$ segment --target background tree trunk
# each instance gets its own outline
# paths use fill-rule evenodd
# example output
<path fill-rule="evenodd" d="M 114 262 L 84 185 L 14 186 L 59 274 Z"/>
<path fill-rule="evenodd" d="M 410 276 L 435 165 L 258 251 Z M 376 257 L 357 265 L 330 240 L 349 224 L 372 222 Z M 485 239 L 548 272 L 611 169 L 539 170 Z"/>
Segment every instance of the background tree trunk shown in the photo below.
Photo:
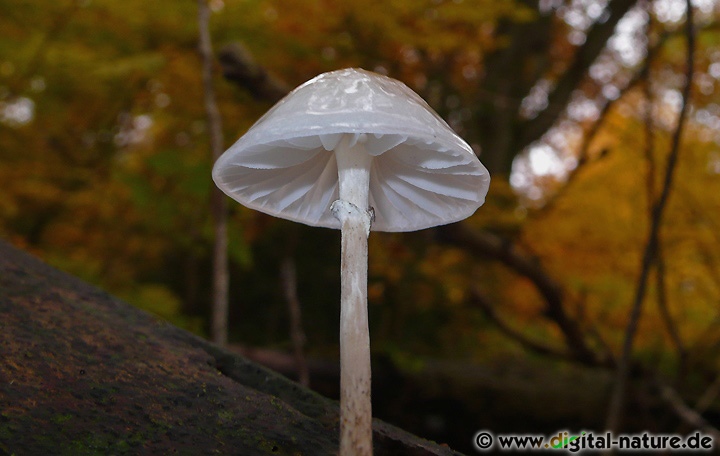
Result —
<path fill-rule="evenodd" d="M 213 272 L 213 291 L 211 329 L 211 337 L 213 342 L 224 346 L 227 342 L 228 312 L 228 296 L 229 278 L 227 248 L 227 200 L 225 196 L 220 190 L 213 186 L 211 193 L 211 206 L 214 223 Z M 198 0 L 199 50 L 202 62 L 202 74 L 204 97 L 213 163 L 217 160 L 222 153 L 224 148 L 223 144 L 222 123 L 220 113 L 216 103 L 212 75 L 213 56 L 209 25 L 210 10 L 207 4 L 207 0 Z"/>

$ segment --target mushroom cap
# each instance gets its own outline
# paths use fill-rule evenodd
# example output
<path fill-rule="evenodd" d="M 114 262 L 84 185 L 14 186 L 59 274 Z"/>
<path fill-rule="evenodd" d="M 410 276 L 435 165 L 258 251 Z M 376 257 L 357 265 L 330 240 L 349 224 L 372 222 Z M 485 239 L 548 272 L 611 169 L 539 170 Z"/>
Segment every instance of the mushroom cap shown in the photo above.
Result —
<path fill-rule="evenodd" d="M 338 173 L 334 150 L 344 134 L 351 134 L 350 146 L 359 141 L 373 158 L 370 171 L 369 205 L 376 215 L 371 230 L 397 232 L 412 231 L 462 220 L 473 214 L 483 202 L 489 186 L 490 176 L 473 151 L 423 99 L 400 81 L 360 69 L 345 69 L 322 74 L 296 88 L 267 112 L 215 162 L 212 175 L 216 185 L 225 193 L 243 205 L 272 215 L 310 225 L 339 229 L 341 225 L 328 208 L 338 197 Z"/>

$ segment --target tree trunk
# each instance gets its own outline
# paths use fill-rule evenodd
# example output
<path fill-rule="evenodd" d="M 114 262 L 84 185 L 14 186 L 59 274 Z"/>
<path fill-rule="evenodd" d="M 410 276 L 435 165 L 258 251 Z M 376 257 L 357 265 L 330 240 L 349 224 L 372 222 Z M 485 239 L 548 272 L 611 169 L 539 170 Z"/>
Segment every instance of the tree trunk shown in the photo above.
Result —
<path fill-rule="evenodd" d="M 228 296 L 229 278 L 227 252 L 227 199 L 221 191 L 213 186 L 211 197 L 211 207 L 214 224 L 213 273 L 213 290 L 211 332 L 212 341 L 220 345 L 227 344 L 228 316 Z M 213 162 L 217 160 L 224 150 L 221 117 L 216 103 L 212 75 L 212 67 L 213 57 L 211 39 L 209 31 L 209 21 L 210 11 L 206 0 L 198 0 L 199 49 L 202 62 L 202 77 L 207 118 Z"/>

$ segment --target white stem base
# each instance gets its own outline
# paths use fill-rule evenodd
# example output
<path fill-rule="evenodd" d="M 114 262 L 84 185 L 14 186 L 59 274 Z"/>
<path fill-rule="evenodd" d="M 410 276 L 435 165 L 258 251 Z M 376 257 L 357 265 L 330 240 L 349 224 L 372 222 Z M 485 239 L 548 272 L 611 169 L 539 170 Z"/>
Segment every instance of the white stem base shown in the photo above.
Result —
<path fill-rule="evenodd" d="M 333 212 L 342 223 L 342 237 L 340 343 L 341 375 L 340 416 L 340 456 L 372 455 L 372 426 L 370 348 L 367 306 L 367 233 L 371 219 L 366 211 L 360 211 L 355 205 L 339 199 L 332 206 Z"/>

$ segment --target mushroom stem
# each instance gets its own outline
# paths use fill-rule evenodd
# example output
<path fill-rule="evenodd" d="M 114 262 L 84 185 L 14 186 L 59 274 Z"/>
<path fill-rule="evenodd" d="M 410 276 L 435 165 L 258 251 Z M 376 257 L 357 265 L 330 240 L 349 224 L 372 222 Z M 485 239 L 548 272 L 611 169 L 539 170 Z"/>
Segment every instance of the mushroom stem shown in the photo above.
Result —
<path fill-rule="evenodd" d="M 368 237 L 372 218 L 368 210 L 370 166 L 373 160 L 363 146 L 365 135 L 345 134 L 335 150 L 339 180 L 339 199 L 332 204 L 331 211 L 341 224 L 342 242 L 340 339 L 341 384 L 340 405 L 340 456 L 372 455 L 371 375 L 369 335 L 367 305 Z"/>

